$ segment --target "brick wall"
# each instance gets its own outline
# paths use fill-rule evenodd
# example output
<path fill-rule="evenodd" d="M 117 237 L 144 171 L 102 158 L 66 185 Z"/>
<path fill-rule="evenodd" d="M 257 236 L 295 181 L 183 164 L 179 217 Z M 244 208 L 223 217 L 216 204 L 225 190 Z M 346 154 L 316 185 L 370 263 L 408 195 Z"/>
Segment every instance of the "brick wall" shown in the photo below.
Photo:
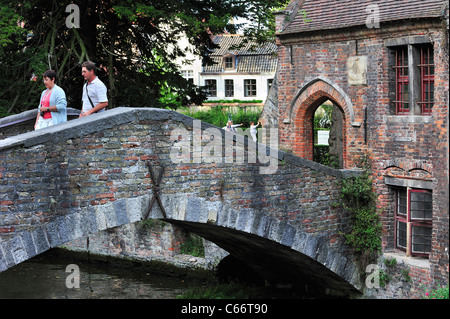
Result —
<path fill-rule="evenodd" d="M 312 117 L 317 106 L 327 99 L 339 105 L 344 115 L 344 168 L 354 167 L 367 155 L 372 163 L 374 185 L 379 198 L 377 202 L 384 228 L 383 246 L 386 251 L 394 248 L 394 190 L 385 183 L 385 177 L 390 176 L 412 180 L 417 184 L 426 183 L 433 188 L 433 249 L 429 261 L 431 267 L 429 271 L 434 280 L 442 282 L 448 280 L 448 194 L 448 159 L 448 29 L 443 28 L 442 21 L 395 24 L 387 24 L 381 29 L 354 28 L 343 31 L 319 31 L 308 33 L 279 35 L 278 40 L 279 49 L 278 94 L 280 147 L 303 157 L 312 159 Z M 433 45 L 435 64 L 435 101 L 432 114 L 428 116 L 396 116 L 392 108 L 393 94 L 390 50 L 386 45 L 386 40 L 420 37 L 427 37 Z M 347 60 L 356 56 L 367 57 L 366 85 L 349 85 Z M 367 121 L 364 115 L 367 110 Z"/>

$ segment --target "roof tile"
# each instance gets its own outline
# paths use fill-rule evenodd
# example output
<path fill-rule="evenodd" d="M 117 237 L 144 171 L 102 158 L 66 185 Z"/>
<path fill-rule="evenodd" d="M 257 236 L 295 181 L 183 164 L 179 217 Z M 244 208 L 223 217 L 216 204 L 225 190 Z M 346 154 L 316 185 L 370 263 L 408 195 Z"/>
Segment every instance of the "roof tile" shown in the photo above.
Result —
<path fill-rule="evenodd" d="M 223 72 L 222 65 L 222 59 L 225 54 L 231 53 L 236 56 L 236 68 L 235 72 L 242 73 L 276 72 L 277 60 L 276 54 L 277 50 L 275 43 L 269 43 L 261 45 L 258 45 L 254 42 L 248 41 L 250 42 L 245 43 L 245 37 L 241 35 L 218 35 L 220 36 L 215 36 L 213 41 L 220 46 L 210 54 L 210 56 L 215 64 L 205 66 L 202 73 L 218 73 Z"/>
<path fill-rule="evenodd" d="M 447 1 L 445 0 L 380 0 L 376 1 L 370 0 L 305 0 L 292 20 L 280 34 L 284 34 L 322 30 L 328 30 L 348 27 L 365 25 L 369 15 L 373 13 L 370 9 L 369 5 L 377 5 L 379 10 L 379 21 L 383 22 L 399 20 L 442 16 L 442 10 Z"/>

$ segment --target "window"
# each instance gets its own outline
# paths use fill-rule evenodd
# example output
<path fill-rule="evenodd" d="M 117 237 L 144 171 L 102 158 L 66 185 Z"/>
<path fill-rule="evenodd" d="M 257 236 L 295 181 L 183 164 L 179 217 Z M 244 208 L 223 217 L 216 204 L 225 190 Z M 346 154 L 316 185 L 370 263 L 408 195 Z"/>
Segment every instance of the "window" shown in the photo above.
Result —
<path fill-rule="evenodd" d="M 193 70 L 181 70 L 181 73 L 182 77 L 189 81 L 191 83 L 195 82 L 194 81 L 194 79 Z"/>
<path fill-rule="evenodd" d="M 430 115 L 434 102 L 434 53 L 432 44 L 423 44 L 406 45 L 394 47 L 394 63 L 393 67 L 395 74 L 395 92 L 394 106 L 396 115 Z"/>
<path fill-rule="evenodd" d="M 234 81 L 232 80 L 225 80 L 225 97 L 233 97 L 234 95 Z"/>
<path fill-rule="evenodd" d="M 425 190 L 407 188 L 401 188 L 396 191 L 396 213 L 395 230 L 396 234 L 395 238 L 396 248 L 406 251 L 407 256 L 428 256 L 431 251 L 432 225 L 432 192 Z"/>
<path fill-rule="evenodd" d="M 223 69 L 226 70 L 234 70 L 235 68 L 235 57 L 233 54 L 229 53 L 223 57 Z"/>
<path fill-rule="evenodd" d="M 434 59 L 433 50 L 431 46 L 422 46 L 420 49 L 420 62 L 419 66 L 420 70 L 421 94 L 421 98 L 419 103 L 421 107 L 422 114 L 430 114 L 434 101 Z"/>
<path fill-rule="evenodd" d="M 225 69 L 232 69 L 233 67 L 233 58 L 231 57 L 225 57 Z"/>
<path fill-rule="evenodd" d="M 214 79 L 208 79 L 206 80 L 205 81 L 206 91 L 208 96 L 211 97 L 216 97 L 217 95 L 217 81 Z"/>
<path fill-rule="evenodd" d="M 396 107 L 396 113 L 399 115 L 409 114 L 409 83 L 408 60 L 408 52 L 407 47 L 403 47 L 396 50 L 395 66 L 394 67 L 396 75 L 396 99 L 394 103 Z"/>
<path fill-rule="evenodd" d="M 247 97 L 255 97 L 257 93 L 256 83 L 256 79 L 247 79 L 249 80 L 244 80 L 244 96 Z"/>

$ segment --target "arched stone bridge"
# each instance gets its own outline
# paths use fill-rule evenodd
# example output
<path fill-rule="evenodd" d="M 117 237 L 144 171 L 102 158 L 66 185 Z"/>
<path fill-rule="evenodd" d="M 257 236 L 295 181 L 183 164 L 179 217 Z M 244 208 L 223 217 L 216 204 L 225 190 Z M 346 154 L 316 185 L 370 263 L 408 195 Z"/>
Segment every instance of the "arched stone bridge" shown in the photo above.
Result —
<path fill-rule="evenodd" d="M 246 263 L 268 280 L 279 282 L 297 282 L 347 295 L 358 294 L 362 288 L 359 269 L 338 232 L 346 229 L 348 216 L 339 206 L 339 180 L 358 171 L 336 170 L 277 150 L 275 144 L 257 145 L 257 152 L 251 141 L 173 111 L 154 109 L 117 108 L 112 110 L 34 132 L 30 132 L 0 140 L 0 272 L 51 248 L 95 232 L 149 218 L 163 219 L 182 226 L 215 243 Z M 277 141 L 276 133 L 272 131 L 267 141 Z"/>

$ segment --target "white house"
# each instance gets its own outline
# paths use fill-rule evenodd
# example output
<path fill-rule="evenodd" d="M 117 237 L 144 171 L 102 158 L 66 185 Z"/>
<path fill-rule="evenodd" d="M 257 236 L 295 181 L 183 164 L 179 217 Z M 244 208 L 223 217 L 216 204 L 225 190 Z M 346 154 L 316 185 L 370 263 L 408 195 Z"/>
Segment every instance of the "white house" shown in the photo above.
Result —
<path fill-rule="evenodd" d="M 202 71 L 202 62 L 201 58 L 197 55 L 193 54 L 191 49 L 192 45 L 189 43 L 188 38 L 184 36 L 179 39 L 178 42 L 179 47 L 185 51 L 186 56 L 183 58 L 178 58 L 176 62 L 180 68 L 180 73 L 181 71 L 182 76 L 190 81 L 194 84 L 198 86 L 202 85 L 200 82 L 200 74 Z"/>
<path fill-rule="evenodd" d="M 269 88 L 275 76 L 277 63 L 276 53 L 277 49 L 275 43 L 270 43 L 263 45 L 257 45 L 253 42 L 244 43 L 246 38 L 242 35 L 230 34 L 215 35 L 213 41 L 220 46 L 209 55 L 215 63 L 212 65 L 202 66 L 202 62 L 198 57 L 188 53 L 184 61 L 179 60 L 178 62 L 182 76 L 191 81 L 196 85 L 201 86 L 206 86 L 208 91 L 208 100 L 261 100 L 264 102 L 267 97 Z M 187 39 L 181 39 L 180 47 L 190 48 Z M 185 63 L 187 59 L 191 63 Z"/>
<path fill-rule="evenodd" d="M 227 34 L 214 36 L 213 42 L 220 46 L 209 55 L 216 64 L 204 66 L 200 75 L 199 80 L 200 86 L 206 86 L 208 91 L 208 100 L 261 100 L 264 102 L 267 97 L 268 91 L 276 73 L 277 59 L 276 55 L 277 49 L 275 43 L 268 43 L 264 45 L 257 45 L 253 42 L 244 43 L 245 37 L 241 35 Z"/>

